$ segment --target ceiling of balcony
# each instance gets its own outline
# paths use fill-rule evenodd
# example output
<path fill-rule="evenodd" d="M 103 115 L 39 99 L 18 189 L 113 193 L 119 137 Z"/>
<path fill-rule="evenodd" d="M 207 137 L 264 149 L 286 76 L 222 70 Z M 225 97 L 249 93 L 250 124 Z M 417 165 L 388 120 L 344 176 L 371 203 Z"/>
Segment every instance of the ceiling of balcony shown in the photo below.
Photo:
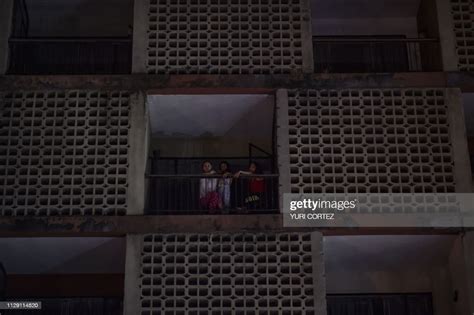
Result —
<path fill-rule="evenodd" d="M 28 10 L 30 26 L 29 31 L 29 36 L 62 37 L 98 37 L 102 36 L 106 37 L 118 36 L 123 37 L 127 36 L 133 23 L 133 0 L 66 0 L 26 0 L 26 5 Z"/>
<path fill-rule="evenodd" d="M 125 239 L 121 238 L 7 238 L 0 240 L 0 259 L 9 274 L 108 273 L 123 273 L 124 269 L 125 247 Z M 326 271 L 331 272 L 345 271 L 350 272 L 356 272 L 403 269 L 421 270 L 435 266 L 441 266 L 446 263 L 452 248 L 456 236 L 444 235 L 378 235 L 376 236 L 330 236 L 324 238 L 324 252 Z"/>
<path fill-rule="evenodd" d="M 417 16 L 420 0 L 311 0 L 313 36 L 354 36 L 403 35 L 409 37 L 417 37 L 418 33 L 417 28 Z"/>
<path fill-rule="evenodd" d="M 125 266 L 125 238 L 79 238 L 8 238 L 0 239 L 0 261 L 4 266 L 8 274 L 83 274 L 100 273 L 104 274 L 113 273 L 123 273 Z"/>
<path fill-rule="evenodd" d="M 218 94 L 212 95 L 197 94 L 193 95 L 150 95 L 147 100 L 153 145 L 154 149 L 158 149 L 163 156 L 240 156 L 248 154 L 248 143 L 252 143 L 267 150 L 271 150 L 273 123 L 274 96 L 263 94 Z"/>
<path fill-rule="evenodd" d="M 420 2 L 420 0 L 312 0 L 312 12 L 313 18 L 369 18 L 392 17 L 407 17 L 416 16 Z"/>
<path fill-rule="evenodd" d="M 324 246 L 326 269 L 330 271 L 346 270 L 357 271 L 403 269 L 408 267 L 412 269 L 422 269 L 432 266 L 441 265 L 446 262 L 454 242 L 455 236 L 443 235 L 387 235 L 383 236 L 333 236 L 324 238 Z"/>
<path fill-rule="evenodd" d="M 221 94 L 223 95 L 163 95 L 149 96 L 148 101 L 151 127 L 153 136 L 180 137 L 239 137 L 245 134 L 258 134 L 271 132 L 273 112 L 273 96 L 269 95 Z"/>

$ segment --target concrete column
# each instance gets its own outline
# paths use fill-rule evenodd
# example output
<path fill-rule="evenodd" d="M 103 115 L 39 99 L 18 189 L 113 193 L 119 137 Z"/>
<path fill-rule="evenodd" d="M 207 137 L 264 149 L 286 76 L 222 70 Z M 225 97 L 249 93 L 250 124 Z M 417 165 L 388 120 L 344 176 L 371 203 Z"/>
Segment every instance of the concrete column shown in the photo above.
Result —
<path fill-rule="evenodd" d="M 134 13 L 133 36 L 132 66 L 132 74 L 143 74 L 147 73 L 147 66 L 146 68 L 148 50 L 147 46 L 148 40 L 148 20 L 149 4 L 150 0 L 134 0 Z"/>
<path fill-rule="evenodd" d="M 463 239 L 464 259 L 466 275 L 467 295 L 467 301 L 466 305 L 469 310 L 468 314 L 474 314 L 474 231 L 469 231 L 464 235 Z"/>
<path fill-rule="evenodd" d="M 141 252 L 143 245 L 143 235 L 126 235 L 126 253 L 125 272 L 124 295 L 124 315 L 135 315 L 140 314 L 140 288 L 141 282 L 140 278 L 141 274 Z"/>
<path fill-rule="evenodd" d="M 146 203 L 146 182 L 145 177 L 148 153 L 148 141 L 149 127 L 146 106 L 146 96 L 144 92 L 141 92 L 131 95 L 131 104 L 129 140 L 130 144 L 128 158 L 129 163 L 128 172 L 128 206 L 127 215 L 140 215 L 144 214 L 144 210 Z"/>
<path fill-rule="evenodd" d="M 302 41 L 303 73 L 312 74 L 314 71 L 313 50 L 312 35 L 312 27 L 311 6 L 309 0 L 301 0 L 302 14 Z"/>
<path fill-rule="evenodd" d="M 467 143 L 467 138 L 463 108 L 461 91 L 456 88 L 452 89 L 446 89 L 446 103 L 448 107 L 448 120 L 450 131 L 454 162 L 454 173 L 456 184 L 456 193 L 468 193 L 472 191 L 472 177 L 465 174 L 471 174 L 470 158 Z"/>
<path fill-rule="evenodd" d="M 288 91 L 284 89 L 278 89 L 276 95 L 276 118 L 277 130 L 276 134 L 277 138 L 277 162 L 279 174 L 279 190 L 280 212 L 282 212 L 283 206 L 283 193 L 291 193 L 290 186 L 290 168 L 289 145 L 288 109 Z"/>
<path fill-rule="evenodd" d="M 458 56 L 456 50 L 456 40 L 454 30 L 454 25 L 451 10 L 451 0 L 436 0 L 438 22 L 439 26 L 439 36 L 443 66 L 443 71 L 458 71 Z"/>
<path fill-rule="evenodd" d="M 312 250 L 313 272 L 314 295 L 315 301 L 315 314 L 320 315 L 327 315 L 326 289 L 326 282 L 325 267 L 324 254 L 323 237 L 322 233 L 318 232 L 313 232 L 311 235 Z"/>
<path fill-rule="evenodd" d="M 8 68 L 9 47 L 8 42 L 11 32 L 12 26 L 13 14 L 14 0 L 1 0 L 0 3 L 0 75 L 5 74 Z"/>

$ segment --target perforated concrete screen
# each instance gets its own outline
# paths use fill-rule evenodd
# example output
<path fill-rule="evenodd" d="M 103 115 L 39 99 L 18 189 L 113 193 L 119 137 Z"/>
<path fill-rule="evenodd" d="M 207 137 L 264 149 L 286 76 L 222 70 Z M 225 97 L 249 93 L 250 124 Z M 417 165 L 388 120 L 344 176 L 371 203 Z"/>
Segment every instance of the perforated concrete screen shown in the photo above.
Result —
<path fill-rule="evenodd" d="M 126 214 L 129 117 L 129 94 L 125 92 L 73 91 L 52 91 L 48 92 L 22 92 L 0 93 L 0 215 L 81 215 Z"/>
<path fill-rule="evenodd" d="M 381 90 L 288 90 L 288 114 L 291 193 L 408 193 L 455 192 L 455 183 L 453 169 L 453 157 L 448 120 L 448 108 L 443 89 L 385 89 Z"/>
<path fill-rule="evenodd" d="M 302 0 L 149 0 L 147 33 L 148 31 L 146 68 L 148 73 L 159 74 L 278 74 L 301 70 L 303 62 L 302 51 L 302 23 L 310 17 L 304 17 Z"/>
<path fill-rule="evenodd" d="M 474 10 L 474 4 L 473 0 L 451 0 L 451 10 L 453 21 L 455 40 L 456 38 L 456 50 L 458 57 L 458 66 L 460 71 L 474 71 L 474 26 L 473 22 L 474 18 L 473 14 Z"/>
<path fill-rule="evenodd" d="M 317 312 L 315 276 L 323 277 L 322 256 L 313 256 L 313 251 L 321 251 L 322 237 L 317 238 L 311 234 L 221 234 L 145 235 L 141 257 L 141 315 L 162 314 L 310 314 L 323 314 Z M 321 261 L 314 263 L 313 257 L 318 257 Z M 325 292 L 321 293 L 324 302 Z"/>

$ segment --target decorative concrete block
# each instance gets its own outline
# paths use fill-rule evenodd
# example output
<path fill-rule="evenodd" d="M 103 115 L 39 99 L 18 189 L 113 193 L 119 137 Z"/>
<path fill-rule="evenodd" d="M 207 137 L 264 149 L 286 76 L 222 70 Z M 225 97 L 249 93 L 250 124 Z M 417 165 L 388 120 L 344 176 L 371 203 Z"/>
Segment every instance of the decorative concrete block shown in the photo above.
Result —
<path fill-rule="evenodd" d="M 292 193 L 450 193 L 456 191 L 454 171 L 452 141 L 450 133 L 448 106 L 444 89 L 362 89 L 358 90 L 288 90 L 288 152 L 290 159 L 290 189 Z M 282 148 L 287 144 L 279 144 Z"/>
<path fill-rule="evenodd" d="M 0 189 L 0 215 L 116 215 L 125 214 L 127 209 L 127 185 L 129 138 L 129 92 L 73 91 L 23 91 L 19 92 L 0 93 Z"/>
<path fill-rule="evenodd" d="M 315 292 L 316 289 L 325 291 L 325 285 L 315 285 L 315 281 L 324 283 L 324 267 L 322 255 L 322 238 L 320 234 L 300 233 L 254 234 L 245 233 L 241 234 L 164 234 L 144 235 L 143 240 L 143 248 L 141 254 L 141 296 L 140 315 L 155 314 L 307 314 L 325 314 L 325 292 Z M 315 263 L 314 259 L 322 260 Z"/>
<path fill-rule="evenodd" d="M 307 25 L 310 21 L 308 5 L 305 1 L 297 0 L 147 0 L 148 15 L 143 17 L 147 19 L 146 72 L 150 74 L 286 74 L 292 72 L 303 72 L 303 37 L 307 37 Z M 141 70 L 140 66 L 136 65 L 136 71 Z"/>

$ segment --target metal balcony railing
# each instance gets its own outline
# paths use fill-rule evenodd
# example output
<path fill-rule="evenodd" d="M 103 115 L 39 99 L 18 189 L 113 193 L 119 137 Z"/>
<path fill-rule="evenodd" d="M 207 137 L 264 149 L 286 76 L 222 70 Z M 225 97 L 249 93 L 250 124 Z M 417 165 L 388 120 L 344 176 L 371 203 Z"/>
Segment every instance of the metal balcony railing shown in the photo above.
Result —
<path fill-rule="evenodd" d="M 227 214 L 278 213 L 278 174 L 259 174 L 257 175 L 242 175 L 237 178 L 233 177 L 225 177 L 217 175 L 147 175 L 148 187 L 148 209 L 147 214 Z"/>
<path fill-rule="evenodd" d="M 191 174 L 200 169 L 203 161 L 210 161 L 213 166 L 218 167 L 221 162 L 225 161 L 231 166 L 231 170 L 235 170 L 246 169 L 251 161 L 257 162 L 265 172 L 272 172 L 273 158 L 252 156 L 251 158 L 247 157 L 168 157 L 150 157 L 149 160 L 151 166 L 150 173 L 153 173 L 157 175 L 170 175 Z"/>
<path fill-rule="evenodd" d="M 11 38 L 9 42 L 10 53 L 8 74 L 27 75 L 36 75 L 63 74 L 67 75 L 86 74 L 126 74 L 131 73 L 132 43 L 131 38 Z"/>
<path fill-rule="evenodd" d="M 440 48 L 438 39 L 428 38 L 417 38 L 413 39 L 401 38 L 341 37 L 313 37 L 314 68 L 316 73 L 344 73 L 399 72 L 422 72 L 438 71 L 442 70 L 441 61 Z"/>
<path fill-rule="evenodd" d="M 429 293 L 416 293 L 412 294 L 341 294 L 337 295 L 333 294 L 329 294 L 326 298 L 328 315 L 366 315 L 370 314 L 385 315 L 393 314 L 404 315 L 433 315 L 433 310 L 432 295 Z"/>

